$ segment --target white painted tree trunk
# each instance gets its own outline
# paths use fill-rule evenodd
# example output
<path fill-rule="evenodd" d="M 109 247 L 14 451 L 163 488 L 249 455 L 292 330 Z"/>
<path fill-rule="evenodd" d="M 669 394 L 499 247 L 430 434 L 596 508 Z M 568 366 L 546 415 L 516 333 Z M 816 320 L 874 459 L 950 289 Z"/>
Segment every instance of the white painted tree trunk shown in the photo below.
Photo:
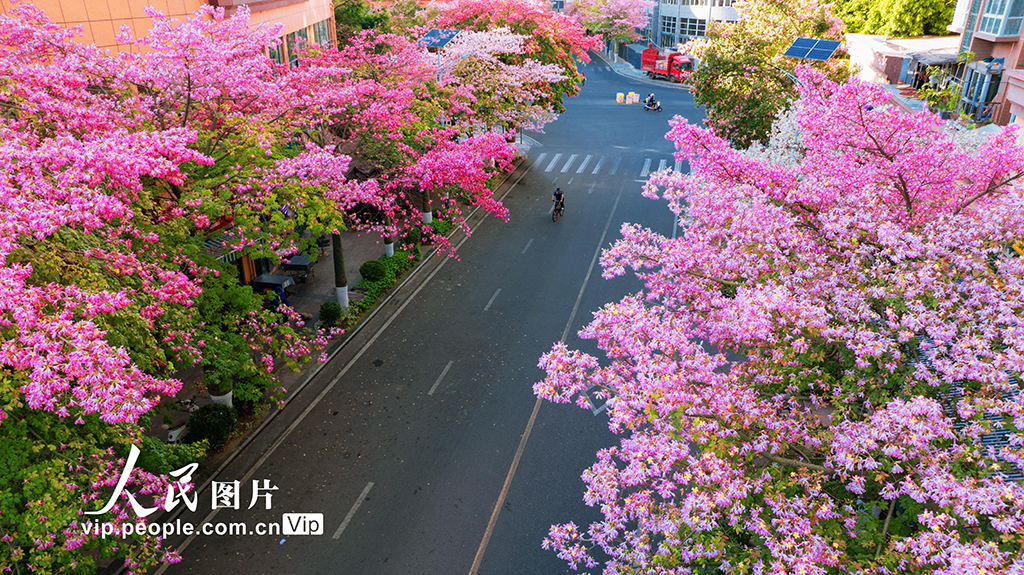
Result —
<path fill-rule="evenodd" d="M 424 223 L 428 224 L 432 222 L 433 217 L 432 216 L 432 212 L 424 212 L 422 215 L 422 219 Z"/>
<path fill-rule="evenodd" d="M 385 255 L 386 257 L 390 257 L 394 255 L 394 244 L 393 242 L 391 243 L 386 243 L 384 244 L 385 250 Z"/>
<path fill-rule="evenodd" d="M 344 308 L 349 306 L 348 287 L 346 286 L 344 287 L 336 287 L 336 298 L 339 305 Z"/>

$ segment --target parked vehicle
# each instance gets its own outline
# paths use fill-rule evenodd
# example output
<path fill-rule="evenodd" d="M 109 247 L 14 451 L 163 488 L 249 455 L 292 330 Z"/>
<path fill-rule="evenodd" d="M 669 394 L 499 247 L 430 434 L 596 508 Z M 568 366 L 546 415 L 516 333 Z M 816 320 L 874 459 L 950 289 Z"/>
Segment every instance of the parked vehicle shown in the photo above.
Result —
<path fill-rule="evenodd" d="M 694 60 L 690 57 L 677 51 L 652 47 L 642 51 L 641 69 L 650 77 L 656 79 L 665 79 L 675 82 L 683 82 L 694 72 Z"/>

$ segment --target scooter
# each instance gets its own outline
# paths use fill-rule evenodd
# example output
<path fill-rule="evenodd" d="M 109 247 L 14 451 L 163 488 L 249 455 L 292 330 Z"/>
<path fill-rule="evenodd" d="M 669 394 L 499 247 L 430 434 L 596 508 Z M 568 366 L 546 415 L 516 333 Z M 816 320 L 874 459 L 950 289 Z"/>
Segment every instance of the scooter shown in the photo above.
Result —
<path fill-rule="evenodd" d="M 660 101 L 655 100 L 652 106 L 651 104 L 644 103 L 644 110 L 647 111 L 662 112 L 663 110 L 660 104 Z"/>

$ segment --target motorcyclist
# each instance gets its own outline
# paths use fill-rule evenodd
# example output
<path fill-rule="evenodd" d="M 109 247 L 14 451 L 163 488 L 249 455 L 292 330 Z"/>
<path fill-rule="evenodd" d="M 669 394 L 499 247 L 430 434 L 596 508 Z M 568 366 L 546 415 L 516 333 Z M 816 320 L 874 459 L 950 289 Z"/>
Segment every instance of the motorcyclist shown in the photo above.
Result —
<path fill-rule="evenodd" d="M 649 108 L 655 108 L 657 104 L 657 100 L 655 99 L 655 95 L 651 92 L 644 101 L 645 105 Z"/>

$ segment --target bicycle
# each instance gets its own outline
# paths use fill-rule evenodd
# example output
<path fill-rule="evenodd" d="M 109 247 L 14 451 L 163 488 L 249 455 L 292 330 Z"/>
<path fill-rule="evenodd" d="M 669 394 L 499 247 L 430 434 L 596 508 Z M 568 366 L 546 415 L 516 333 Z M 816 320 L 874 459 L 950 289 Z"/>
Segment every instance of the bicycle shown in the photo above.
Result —
<path fill-rule="evenodd" d="M 564 202 L 560 202 L 556 200 L 552 200 L 556 203 L 552 211 L 552 218 L 553 222 L 557 222 L 558 218 L 563 214 L 564 210 Z"/>

